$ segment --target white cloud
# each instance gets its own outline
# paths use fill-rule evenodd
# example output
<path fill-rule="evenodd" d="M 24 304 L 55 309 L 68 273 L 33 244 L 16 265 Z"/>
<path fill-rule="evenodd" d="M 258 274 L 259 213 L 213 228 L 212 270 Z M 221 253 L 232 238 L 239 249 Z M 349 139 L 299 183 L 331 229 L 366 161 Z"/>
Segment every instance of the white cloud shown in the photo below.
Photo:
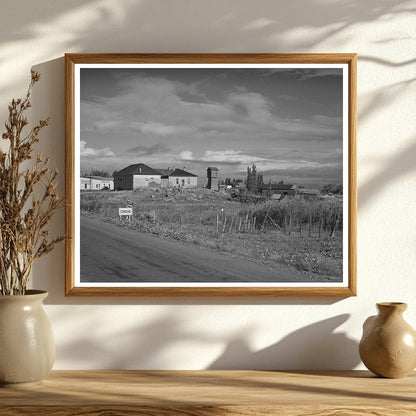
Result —
<path fill-rule="evenodd" d="M 191 129 L 187 126 L 181 126 L 164 124 L 159 122 L 131 122 L 130 125 L 132 129 L 137 130 L 144 134 L 149 134 L 163 137 L 178 134 L 182 134 L 189 133 Z"/>
<path fill-rule="evenodd" d="M 189 160 L 194 162 L 198 162 L 227 165 L 235 165 L 239 166 L 239 169 L 244 170 L 251 164 L 255 164 L 259 172 L 260 171 L 266 171 L 276 169 L 295 169 L 304 168 L 333 167 L 339 165 L 336 163 L 324 163 L 316 161 L 303 159 L 299 158 L 295 159 L 290 159 L 267 157 L 244 153 L 243 151 L 230 149 L 228 150 L 207 150 L 200 158 L 193 158 L 193 153 L 189 151 L 182 152 L 179 156 L 184 160 Z"/>
<path fill-rule="evenodd" d="M 204 155 L 200 159 L 201 161 L 212 162 L 238 163 L 244 164 L 248 164 L 256 162 L 260 160 L 261 158 L 255 156 L 244 154 L 240 151 L 232 150 L 223 150 L 219 151 L 207 150 Z"/>
<path fill-rule="evenodd" d="M 119 140 L 129 144 L 139 139 L 146 143 L 157 135 L 161 138 L 169 137 L 169 142 L 176 147 L 209 141 L 217 144 L 226 140 L 231 146 L 255 138 L 260 142 L 264 140 L 284 139 L 308 140 L 312 138 L 318 140 L 332 139 L 337 137 L 341 121 L 323 117 L 308 119 L 283 118 L 278 114 L 276 106 L 265 96 L 242 87 L 230 90 L 216 100 L 204 100 L 197 102 L 190 102 L 182 98 L 180 92 L 187 88 L 185 83 L 161 78 L 144 76 L 133 79 L 123 79 L 120 83 L 120 92 L 117 96 L 108 98 L 104 101 L 83 103 L 84 134 L 95 140 L 105 138 L 107 146 L 116 134 Z M 99 133 L 93 131 L 87 126 L 101 127 Z M 105 134 L 101 134 L 104 128 L 108 129 Z"/>
<path fill-rule="evenodd" d="M 261 94 L 245 91 L 244 90 L 240 92 L 230 94 L 228 102 L 233 110 L 244 117 L 247 117 L 251 122 L 260 123 L 270 122 L 272 117 L 272 110 L 273 106 L 271 102 Z"/>
<path fill-rule="evenodd" d="M 179 154 L 179 158 L 182 160 L 190 160 L 194 159 L 193 153 L 191 151 L 187 150 L 188 151 L 183 151 Z"/>
<path fill-rule="evenodd" d="M 85 140 L 81 140 L 80 143 L 80 156 L 83 158 L 105 157 L 111 157 L 115 155 L 113 151 L 109 148 L 108 147 L 100 149 L 95 149 L 88 147 L 87 148 L 87 143 Z"/>
<path fill-rule="evenodd" d="M 119 127 L 120 126 L 120 122 L 119 121 L 111 120 L 100 120 L 93 124 L 94 129 L 98 130 L 99 131 L 110 131 L 115 129 Z"/>
<path fill-rule="evenodd" d="M 144 133 L 148 133 L 162 136 L 166 136 L 170 135 L 175 131 L 175 127 L 173 126 L 165 125 L 161 123 L 153 122 L 150 122 L 146 123 L 140 123 L 140 130 Z"/>

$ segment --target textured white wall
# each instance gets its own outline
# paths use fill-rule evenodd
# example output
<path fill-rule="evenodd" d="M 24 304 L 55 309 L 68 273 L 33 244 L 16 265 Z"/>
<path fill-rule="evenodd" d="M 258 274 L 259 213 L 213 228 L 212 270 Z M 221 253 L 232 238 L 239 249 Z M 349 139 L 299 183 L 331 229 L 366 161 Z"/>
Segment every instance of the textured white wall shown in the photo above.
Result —
<path fill-rule="evenodd" d="M 405 318 L 416 327 L 416 120 L 415 116 L 416 52 L 415 43 L 416 17 L 414 1 L 390 0 L 256 0 L 193 0 L 122 0 L 74 0 L 62 2 L 51 0 L 2 2 L 0 18 L 0 121 L 5 119 L 8 100 L 24 94 L 31 66 L 42 72 L 42 81 L 37 85 L 33 101 L 33 119 L 52 116 L 53 125 L 42 133 L 41 150 L 49 154 L 60 171 L 64 172 L 64 76 L 63 53 L 68 52 L 358 52 L 358 62 L 358 297 L 346 299 L 301 298 L 253 299 L 215 299 L 193 298 L 172 299 L 64 298 L 64 252 L 62 246 L 38 262 L 34 270 L 34 287 L 50 290 L 45 307 L 53 323 L 57 346 L 56 369 L 136 369 L 264 368 L 269 369 L 347 369 L 361 367 L 357 349 L 363 320 L 375 311 L 376 301 L 402 301 L 410 303 Z M 54 220 L 55 231 L 64 232 L 63 211 Z"/>

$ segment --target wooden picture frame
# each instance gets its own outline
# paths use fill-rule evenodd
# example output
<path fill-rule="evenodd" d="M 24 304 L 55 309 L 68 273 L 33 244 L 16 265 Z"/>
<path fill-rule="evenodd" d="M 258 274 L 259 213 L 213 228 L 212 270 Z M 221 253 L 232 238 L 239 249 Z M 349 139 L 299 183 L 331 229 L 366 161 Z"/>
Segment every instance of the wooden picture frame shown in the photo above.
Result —
<path fill-rule="evenodd" d="M 67 296 L 331 296 L 344 297 L 356 295 L 356 54 L 65 54 L 66 110 L 66 233 L 71 237 L 66 242 L 66 278 L 65 291 Z M 282 250 L 275 250 L 274 257 L 286 249 L 289 254 L 279 260 L 267 256 L 264 240 L 279 240 Z M 123 250 L 111 236 L 112 230 L 130 238 L 132 255 L 125 261 L 130 245 L 123 240 Z M 260 265 L 260 254 L 235 251 L 244 244 L 257 244 L 266 264 Z M 177 216 L 176 223 L 159 222 L 159 205 Z M 166 246 L 135 263 L 135 256 L 150 249 L 153 241 Z M 178 260 L 176 240 L 182 238 L 189 239 L 183 249 L 186 260 Z M 112 182 L 95 175 L 103 166 L 114 171 Z M 252 280 L 240 283 L 237 270 L 248 270 L 253 267 Z M 286 160 L 272 159 L 270 143 L 288 155 Z M 320 185 L 341 177 L 339 185 L 329 184 L 321 188 L 307 189 L 314 177 Z M 285 205 L 286 209 L 281 223 L 270 212 Z M 230 272 L 217 255 L 235 259 Z M 195 174 L 171 166 L 182 161 L 192 168 Z M 214 282 L 198 276 L 212 265 L 207 277 L 215 273 Z M 139 247 L 134 246 L 136 238 L 153 238 Z M 261 281 L 264 269 L 264 277 L 276 272 L 276 281 Z M 202 249 L 207 259 L 200 267 L 198 254 Z M 290 267 L 291 256 L 306 266 L 296 264 L 296 270 Z M 230 254 L 216 253 L 227 242 Z M 296 245 L 301 243 L 305 258 L 299 258 Z M 91 187 L 121 189 L 88 192 Z M 188 215 L 199 210 L 199 223 Z M 201 201 L 206 201 L 212 212 L 209 216 Z M 332 180 L 318 179 L 318 171 Z M 322 255 L 324 240 L 329 254 Z M 251 142 L 247 132 L 258 134 Z M 168 260 L 160 257 L 165 251 L 171 256 Z M 300 207 L 301 203 L 309 213 L 307 218 Z M 207 242 L 198 241 L 199 236 L 207 236 Z M 327 203 L 335 210 L 324 211 Z M 219 183 L 215 171 L 220 166 Z M 295 182 L 297 175 L 306 182 Z M 320 272 L 315 277 L 314 263 Z M 273 127 L 280 138 L 274 139 Z M 202 138 L 194 147 L 195 137 Z M 277 182 L 282 177 L 290 183 Z M 148 237 L 154 232 L 160 237 Z"/>

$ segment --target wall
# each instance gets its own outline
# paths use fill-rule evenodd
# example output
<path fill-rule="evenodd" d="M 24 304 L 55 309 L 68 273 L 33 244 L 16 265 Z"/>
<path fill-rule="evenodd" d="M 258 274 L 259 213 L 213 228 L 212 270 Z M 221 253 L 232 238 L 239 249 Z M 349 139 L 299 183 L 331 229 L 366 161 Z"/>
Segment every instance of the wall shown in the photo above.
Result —
<path fill-rule="evenodd" d="M 159 175 L 133 175 L 133 189 L 134 189 L 153 186 L 151 185 L 155 183 L 158 184 L 162 183 L 161 182 L 161 176 Z"/>
<path fill-rule="evenodd" d="M 182 187 L 187 188 L 193 188 L 197 187 L 198 183 L 198 177 L 194 177 L 174 176 L 170 176 L 169 179 L 169 186 L 176 187 L 179 185 Z"/>
<path fill-rule="evenodd" d="M 55 369 L 125 368 L 162 369 L 249 368 L 313 368 L 344 369 L 361 367 L 357 349 L 362 323 L 367 316 L 374 313 L 376 301 L 408 301 L 407 320 L 416 327 L 416 223 L 414 214 L 416 206 L 416 131 L 415 108 L 416 51 L 415 44 L 415 2 L 399 0 L 312 0 L 204 1 L 76 0 L 61 2 L 50 0 L 26 1 L 3 2 L 0 21 L 0 120 L 6 119 L 7 101 L 24 93 L 31 66 L 42 73 L 42 81 L 37 85 L 33 100 L 33 119 L 52 116 L 53 125 L 42 133 L 40 148 L 43 153 L 49 154 L 60 171 L 64 171 L 64 77 L 63 54 L 67 52 L 358 52 L 358 297 L 346 299 L 301 298 L 253 299 L 215 299 L 193 298 L 171 299 L 64 298 L 64 252 L 62 246 L 38 262 L 34 270 L 34 286 L 49 290 L 46 309 L 53 323 L 57 346 Z M 64 215 L 61 211 L 54 219 L 53 226 L 61 234 L 64 229 Z M 63 177 L 59 188 L 63 194 Z"/>
<path fill-rule="evenodd" d="M 132 188 L 133 190 L 133 179 L 134 179 L 133 175 L 120 175 L 116 174 L 115 176 L 114 174 L 114 186 L 116 190 L 127 189 L 131 190 Z"/>

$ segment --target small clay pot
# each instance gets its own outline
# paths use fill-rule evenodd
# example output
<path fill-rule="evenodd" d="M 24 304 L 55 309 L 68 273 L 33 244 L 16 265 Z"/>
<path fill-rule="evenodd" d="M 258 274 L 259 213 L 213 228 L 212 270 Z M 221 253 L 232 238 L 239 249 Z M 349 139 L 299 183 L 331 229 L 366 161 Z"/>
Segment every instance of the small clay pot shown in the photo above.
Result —
<path fill-rule="evenodd" d="M 403 313 L 407 308 L 407 304 L 403 303 L 377 303 L 378 315 L 369 317 L 363 324 L 363 334 L 359 346 L 360 357 L 367 368 L 378 376 L 390 378 L 400 378 L 405 376 L 411 372 L 416 366 L 416 332 L 403 318 Z"/>

